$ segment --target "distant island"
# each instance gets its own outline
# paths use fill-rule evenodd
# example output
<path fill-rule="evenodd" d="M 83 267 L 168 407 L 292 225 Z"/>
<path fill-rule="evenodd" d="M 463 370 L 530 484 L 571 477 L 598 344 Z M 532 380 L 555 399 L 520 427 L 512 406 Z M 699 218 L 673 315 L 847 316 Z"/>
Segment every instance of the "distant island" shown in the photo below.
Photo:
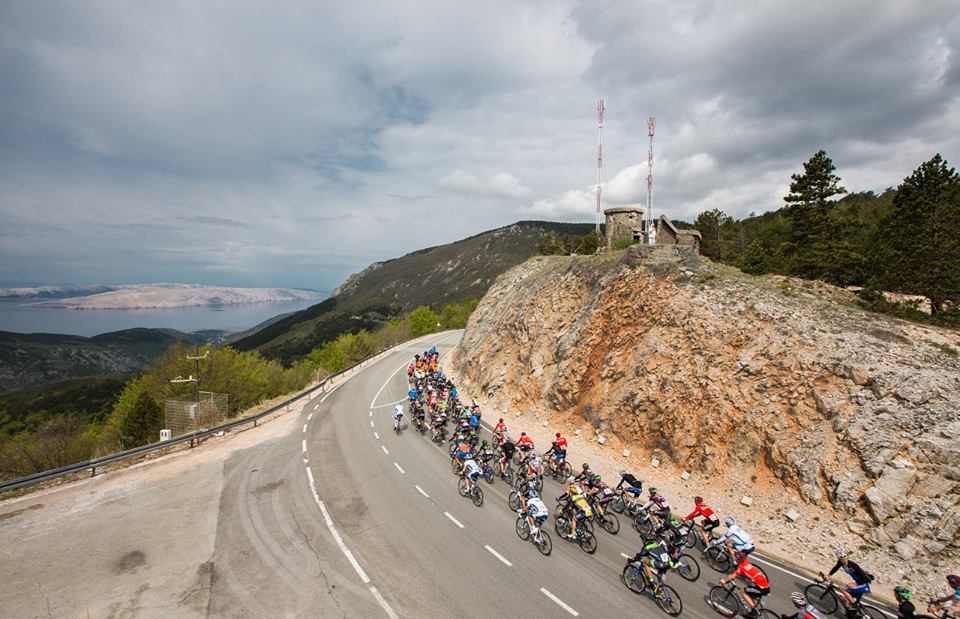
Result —
<path fill-rule="evenodd" d="M 288 288 L 245 288 L 212 286 L 189 284 L 159 283 L 155 284 L 112 286 L 89 286 L 90 294 L 42 300 L 22 304 L 26 307 L 87 310 L 176 308 L 187 307 L 211 307 L 257 303 L 272 303 L 308 300 L 323 297 L 322 293 L 312 290 Z M 32 289 L 0 289 L 0 298 L 14 298 L 25 299 L 51 296 L 58 287 L 43 286 Z"/>

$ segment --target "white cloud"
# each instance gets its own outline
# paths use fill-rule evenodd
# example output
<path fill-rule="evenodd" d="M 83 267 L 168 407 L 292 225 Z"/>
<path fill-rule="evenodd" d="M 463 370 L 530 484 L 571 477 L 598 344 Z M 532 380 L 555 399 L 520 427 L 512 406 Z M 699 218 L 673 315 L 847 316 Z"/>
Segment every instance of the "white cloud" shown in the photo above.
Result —
<path fill-rule="evenodd" d="M 439 183 L 442 188 L 455 192 L 471 195 L 507 198 L 521 198 L 529 196 L 532 192 L 528 187 L 524 187 L 515 177 L 505 172 L 495 174 L 486 181 L 482 181 L 475 176 L 466 173 L 461 170 L 456 170 L 443 178 Z"/>

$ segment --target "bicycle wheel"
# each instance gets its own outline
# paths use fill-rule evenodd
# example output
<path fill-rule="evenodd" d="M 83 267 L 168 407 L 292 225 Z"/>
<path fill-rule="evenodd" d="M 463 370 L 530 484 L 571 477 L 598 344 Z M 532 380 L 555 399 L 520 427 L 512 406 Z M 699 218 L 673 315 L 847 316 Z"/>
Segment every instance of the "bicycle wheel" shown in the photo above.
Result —
<path fill-rule="evenodd" d="M 837 611 L 839 605 L 839 601 L 832 589 L 820 584 L 812 584 L 805 587 L 804 594 L 810 603 L 818 610 L 825 614 L 830 615 Z"/>
<path fill-rule="evenodd" d="M 559 468 L 562 474 L 562 479 L 565 479 L 573 474 L 572 467 L 568 462 L 564 461 Z"/>
<path fill-rule="evenodd" d="M 655 600 L 658 606 L 666 613 L 670 616 L 677 616 L 681 613 L 683 608 L 682 601 L 679 595 L 673 588 L 666 584 L 662 584 L 657 595 L 655 596 Z"/>
<path fill-rule="evenodd" d="M 626 507 L 626 502 L 622 495 L 615 497 L 610 503 L 612 510 L 619 514 L 623 513 Z"/>
<path fill-rule="evenodd" d="M 468 493 L 468 485 L 466 479 L 461 477 L 458 483 L 458 492 L 462 497 L 466 497 Z"/>
<path fill-rule="evenodd" d="M 710 589 L 708 597 L 709 603 L 712 608 L 725 617 L 732 618 L 736 616 L 740 610 L 740 603 L 734 589 L 728 589 L 725 587 L 718 585 Z"/>
<path fill-rule="evenodd" d="M 455 474 L 459 473 L 461 468 L 460 465 L 456 459 L 451 459 L 451 471 Z"/>
<path fill-rule="evenodd" d="M 492 485 L 494 482 L 494 474 L 492 468 L 487 468 L 484 473 L 483 477 L 488 484 Z"/>
<path fill-rule="evenodd" d="M 869 605 L 863 604 L 862 603 L 861 608 L 862 615 L 871 619 L 885 619 L 886 617 L 884 613 L 879 609 Z"/>
<path fill-rule="evenodd" d="M 473 487 L 472 496 L 471 496 L 473 504 L 477 507 L 481 507 L 484 499 L 482 490 L 476 483 Z"/>
<path fill-rule="evenodd" d="M 505 469 L 503 478 L 505 482 L 508 486 L 512 486 L 514 477 L 514 473 L 512 467 L 508 464 Z"/>
<path fill-rule="evenodd" d="M 543 477 L 541 476 L 542 477 L 537 477 L 534 481 L 533 485 L 539 493 L 541 493 L 543 488 Z"/>
<path fill-rule="evenodd" d="M 620 578 L 627 588 L 637 594 L 642 594 L 645 590 L 645 583 L 642 571 L 643 567 L 632 563 L 628 563 L 624 568 Z"/>
<path fill-rule="evenodd" d="M 529 539 L 530 533 L 529 524 L 525 516 L 518 516 L 515 527 L 517 535 L 520 539 L 525 540 Z"/>
<path fill-rule="evenodd" d="M 513 511 L 517 511 L 520 506 L 520 498 L 518 492 L 512 491 L 508 497 L 508 507 Z"/>
<path fill-rule="evenodd" d="M 684 540 L 684 544 L 686 548 L 694 548 L 701 539 L 699 535 L 699 527 L 696 525 L 692 525 L 687 532 L 686 539 Z"/>
<path fill-rule="evenodd" d="M 679 559 L 679 566 L 676 568 L 681 577 L 688 581 L 695 581 L 699 578 L 700 572 L 700 567 L 698 562 L 691 556 L 687 554 L 682 554 Z"/>
<path fill-rule="evenodd" d="M 634 520 L 634 528 L 641 536 L 645 538 L 651 535 L 653 531 L 653 524 L 650 519 L 642 515 L 638 515 Z"/>
<path fill-rule="evenodd" d="M 725 547 L 723 546 L 715 546 L 708 549 L 705 553 L 705 559 L 712 569 L 719 572 L 727 572 L 729 567 L 730 559 Z"/>
<path fill-rule="evenodd" d="M 597 541 L 595 535 L 588 530 L 583 529 L 578 535 L 577 540 L 578 544 L 582 550 L 588 554 L 595 554 L 597 547 Z"/>
<path fill-rule="evenodd" d="M 552 541 L 547 532 L 541 529 L 535 537 L 533 541 L 538 550 L 545 556 L 549 556 L 552 551 Z"/>
<path fill-rule="evenodd" d="M 603 518 L 601 524 L 603 529 L 609 533 L 616 534 L 620 531 L 620 522 L 616 515 L 608 512 L 603 515 Z"/>

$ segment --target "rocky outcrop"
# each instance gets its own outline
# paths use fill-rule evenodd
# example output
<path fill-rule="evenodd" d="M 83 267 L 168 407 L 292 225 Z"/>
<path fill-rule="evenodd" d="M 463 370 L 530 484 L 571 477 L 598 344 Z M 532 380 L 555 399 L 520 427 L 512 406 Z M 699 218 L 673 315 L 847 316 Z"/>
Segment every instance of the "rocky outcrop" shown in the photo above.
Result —
<path fill-rule="evenodd" d="M 450 364 L 467 392 L 481 394 L 498 409 L 547 410 L 556 423 L 591 424 L 596 432 L 617 438 L 628 448 L 711 478 L 732 473 L 753 479 L 773 477 L 784 491 L 806 503 L 841 514 L 849 529 L 871 544 L 907 559 L 919 556 L 939 564 L 958 555 L 960 512 L 956 509 L 960 487 L 960 335 L 865 312 L 855 306 L 853 294 L 824 284 L 777 277 L 753 277 L 691 256 L 650 254 L 639 248 L 595 257 L 537 257 L 501 275 L 479 305 Z"/>

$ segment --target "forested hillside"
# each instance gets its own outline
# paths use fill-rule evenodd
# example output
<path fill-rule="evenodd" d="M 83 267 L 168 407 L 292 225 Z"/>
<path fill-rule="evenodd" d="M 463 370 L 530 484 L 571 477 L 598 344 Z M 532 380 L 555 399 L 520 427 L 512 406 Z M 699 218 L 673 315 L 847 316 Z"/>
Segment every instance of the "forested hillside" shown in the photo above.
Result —
<path fill-rule="evenodd" d="M 422 305 L 438 310 L 446 304 L 481 298 L 498 275 L 535 254 L 541 239 L 549 233 L 562 236 L 584 234 L 592 230 L 593 225 L 524 221 L 452 243 L 420 250 L 392 260 L 376 263 L 349 278 L 325 301 L 280 320 L 249 336 L 236 341 L 233 345 L 240 350 L 257 350 L 267 357 L 279 359 L 286 364 L 295 362 L 323 343 L 345 333 L 356 333 L 363 329 L 373 329 Z"/>
<path fill-rule="evenodd" d="M 821 150 L 804 165 L 804 172 L 793 175 L 789 194 L 784 198 L 786 205 L 778 210 L 737 220 L 718 210 L 702 211 L 693 224 L 702 234 L 701 254 L 738 267 L 751 274 L 775 273 L 822 280 L 839 286 L 865 286 L 864 302 L 875 309 L 891 309 L 878 290 L 928 297 L 934 320 L 959 325 L 957 303 L 960 297 L 960 177 L 938 154 L 920 166 L 896 188 L 877 194 L 870 192 L 847 193 L 829 157 Z M 909 308 L 900 307 L 900 313 L 909 313 Z"/>

